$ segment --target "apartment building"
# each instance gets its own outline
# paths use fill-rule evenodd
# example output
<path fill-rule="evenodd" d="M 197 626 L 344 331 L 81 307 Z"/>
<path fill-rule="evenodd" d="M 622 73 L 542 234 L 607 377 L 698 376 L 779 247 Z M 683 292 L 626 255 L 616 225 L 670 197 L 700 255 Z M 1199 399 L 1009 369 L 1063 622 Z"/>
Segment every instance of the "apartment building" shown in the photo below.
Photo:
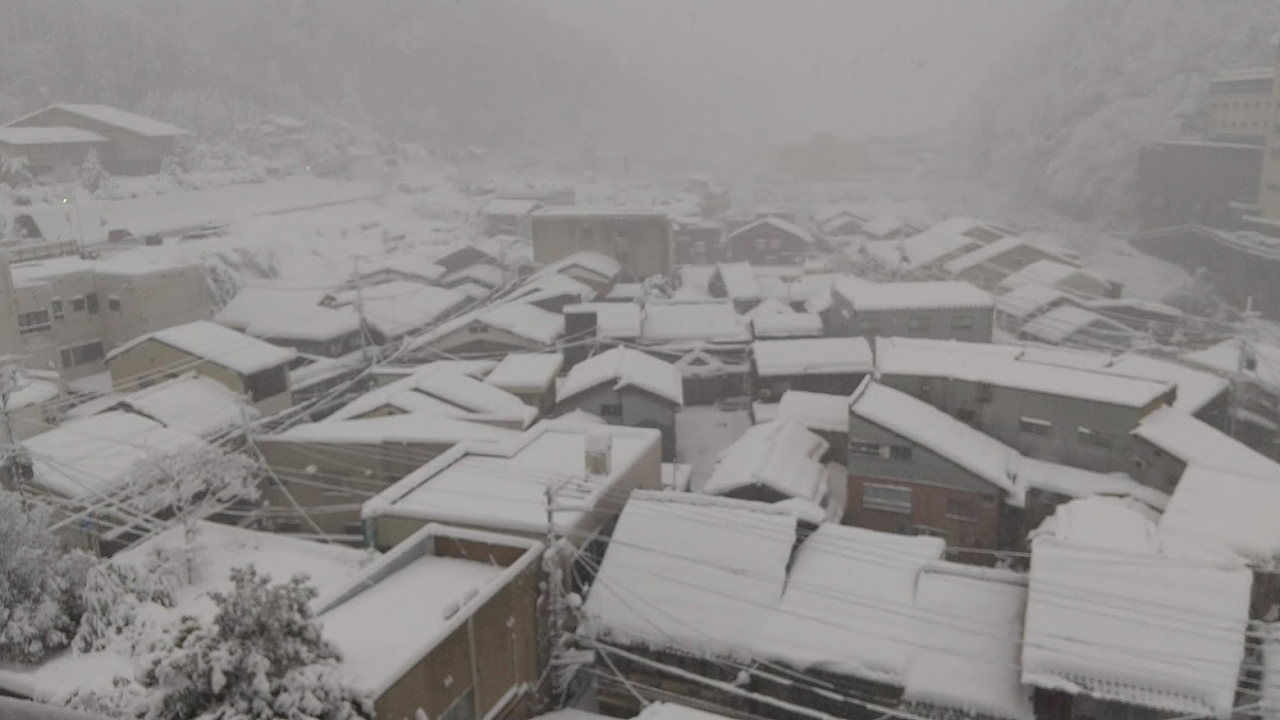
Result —
<path fill-rule="evenodd" d="M 1265 140 L 1274 121 L 1276 107 L 1273 96 L 1274 65 L 1226 70 L 1210 80 L 1208 103 L 1208 135 L 1211 140 L 1259 145 L 1265 144 Z"/>
<path fill-rule="evenodd" d="M 115 347 L 145 333 L 208 317 L 211 311 L 211 300 L 199 265 L 166 265 L 130 260 L 89 261 L 73 256 L 13 264 L 0 260 L 0 301 L 5 309 L 0 314 L 0 352 L 22 356 L 28 368 L 58 371 L 64 379 L 76 379 L 106 371 L 104 356 Z"/>

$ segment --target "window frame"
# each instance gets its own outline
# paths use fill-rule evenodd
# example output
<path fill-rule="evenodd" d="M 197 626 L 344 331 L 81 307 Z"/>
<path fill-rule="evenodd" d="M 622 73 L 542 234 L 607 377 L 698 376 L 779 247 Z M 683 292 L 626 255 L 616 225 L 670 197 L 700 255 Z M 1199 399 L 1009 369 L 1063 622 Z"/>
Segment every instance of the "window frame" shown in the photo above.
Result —
<path fill-rule="evenodd" d="M 907 318 L 907 333 L 913 335 L 926 334 L 932 331 L 932 326 L 931 317 L 927 315 L 915 315 Z"/>
<path fill-rule="evenodd" d="M 883 511 L 910 515 L 913 511 L 914 504 L 912 488 L 908 486 L 893 485 L 882 483 L 863 483 L 861 504 L 864 509 Z M 905 502 L 890 500 L 883 497 L 875 498 L 868 498 L 868 490 L 877 493 L 898 494 L 905 497 Z"/>
<path fill-rule="evenodd" d="M 1077 429 L 1077 438 L 1081 443 L 1095 447 L 1106 449 L 1113 449 L 1115 440 L 1111 434 L 1089 428 L 1080 425 Z"/>
<path fill-rule="evenodd" d="M 122 312 L 122 303 L 120 297 L 116 296 L 108 296 L 107 303 L 108 310 L 114 312 Z"/>
<path fill-rule="evenodd" d="M 85 312 L 87 307 L 86 296 L 77 296 L 72 298 L 71 299 L 71 308 L 72 312 Z"/>
<path fill-rule="evenodd" d="M 1019 418 L 1019 429 L 1021 433 L 1042 436 L 1047 436 L 1051 433 L 1053 425 L 1052 422 L 1038 418 L 1023 416 Z"/>
<path fill-rule="evenodd" d="M 17 314 L 17 324 L 20 335 L 26 335 L 43 333 L 52 331 L 52 320 L 50 311 L 41 309 Z M 41 320 L 39 316 L 44 316 Z"/>
<path fill-rule="evenodd" d="M 946 518 L 966 522 L 978 522 L 979 504 L 973 500 L 951 497 L 947 497 L 944 512 Z M 954 506 L 959 506 L 959 512 Z M 967 509 L 971 512 L 962 512 Z"/>
<path fill-rule="evenodd" d="M 94 293 L 89 293 L 84 296 L 88 314 L 98 314 L 101 308 L 98 295 L 95 291 Z"/>

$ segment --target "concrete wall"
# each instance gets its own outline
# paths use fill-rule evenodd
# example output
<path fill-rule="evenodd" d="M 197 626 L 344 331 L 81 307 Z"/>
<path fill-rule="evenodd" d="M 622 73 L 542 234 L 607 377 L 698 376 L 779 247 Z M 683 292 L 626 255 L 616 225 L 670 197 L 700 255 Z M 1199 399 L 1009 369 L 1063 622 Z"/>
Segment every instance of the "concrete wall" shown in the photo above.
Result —
<path fill-rule="evenodd" d="M 655 275 L 672 276 L 672 223 L 666 216 L 642 217 L 612 216 L 603 214 L 574 216 L 536 214 L 531 217 L 535 262 L 545 265 L 580 251 L 597 251 L 622 261 L 625 275 L 632 279 L 639 280 Z"/>
<path fill-rule="evenodd" d="M 1259 199 L 1260 179 L 1264 162 L 1264 149 L 1260 147 L 1211 145 L 1192 143 L 1157 143 L 1141 149 L 1137 169 L 1137 188 L 1141 198 L 1141 227 L 1146 230 L 1190 224 L 1198 224 L 1221 229 L 1230 229 L 1237 226 L 1237 212 L 1230 207 L 1231 202 L 1253 203 Z"/>
<path fill-rule="evenodd" d="M 212 303 L 202 271 L 197 265 L 192 265 L 143 274 L 131 274 L 97 273 L 97 283 L 110 349 L 142 335 L 178 325 L 210 318 L 212 314 Z M 119 299 L 119 309 L 112 309 L 112 298 Z"/>
<path fill-rule="evenodd" d="M 568 399 L 558 405 L 557 412 L 562 415 L 576 408 L 600 417 L 612 425 L 656 428 L 662 432 L 663 456 L 664 462 L 674 462 L 676 455 L 675 419 L 676 407 L 669 402 L 632 387 L 616 390 L 608 383 Z M 602 414 L 602 405 L 620 405 L 622 409 L 621 417 Z"/>
<path fill-rule="evenodd" d="M 153 339 L 149 339 L 110 359 L 107 364 L 111 374 L 113 386 L 119 390 L 136 390 L 191 371 L 210 378 L 239 394 L 247 395 L 244 379 L 237 373 L 221 366 L 189 354 Z M 265 415 L 282 411 L 292 405 L 292 394 L 287 388 L 283 393 L 254 401 L 253 405 Z"/>
<path fill-rule="evenodd" d="M 67 273 L 34 283 L 15 287 L 16 313 L 25 313 L 44 310 L 50 312 L 52 321 L 51 332 L 22 335 L 24 351 L 28 356 L 28 367 L 59 370 L 64 378 L 73 379 L 102 372 L 106 368 L 100 360 L 72 367 L 63 365 L 60 354 L 62 348 L 98 341 L 102 341 L 105 351 L 111 348 L 103 321 L 103 314 L 106 309 L 105 300 L 99 293 L 97 313 L 90 312 L 87 299 L 82 310 L 74 310 L 74 300 L 98 293 L 96 279 L 92 270 L 86 269 Z M 54 312 L 53 302 L 61 302 L 61 312 Z"/>
<path fill-rule="evenodd" d="M 970 342 L 991 343 L 995 321 L 993 308 L 945 309 L 857 312 L 848 299 L 837 293 L 833 293 L 833 306 L 830 315 L 829 335 L 845 337 L 875 336 L 894 337 L 917 337 L 935 339 L 951 339 Z"/>

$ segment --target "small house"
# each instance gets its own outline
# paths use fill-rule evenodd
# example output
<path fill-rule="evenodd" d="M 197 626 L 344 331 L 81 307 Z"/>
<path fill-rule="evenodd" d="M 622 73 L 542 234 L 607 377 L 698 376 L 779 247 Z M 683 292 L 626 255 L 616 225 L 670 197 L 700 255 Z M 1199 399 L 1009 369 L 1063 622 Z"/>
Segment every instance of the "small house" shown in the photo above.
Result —
<path fill-rule="evenodd" d="M 128 394 L 105 405 L 97 414 L 104 412 L 129 412 L 159 423 L 167 428 L 189 434 L 210 442 L 216 442 L 244 432 L 249 422 L 258 418 L 260 414 L 246 399 L 212 378 L 192 372 Z"/>
<path fill-rule="evenodd" d="M 564 356 L 559 353 L 511 353 L 504 357 L 485 379 L 485 383 L 513 394 L 524 402 L 543 413 L 548 412 L 555 406 L 555 382 L 564 364 Z"/>
<path fill-rule="evenodd" d="M 851 394 L 874 367 L 870 344 L 863 338 L 799 338 L 780 340 L 759 340 L 752 343 L 750 352 L 752 372 L 751 379 L 756 399 L 765 402 L 775 402 L 791 389 L 847 395 Z"/>
<path fill-rule="evenodd" d="M 733 231 L 727 238 L 730 256 L 734 262 L 745 262 L 755 265 L 780 265 L 799 266 L 816 250 L 815 238 L 809 231 L 791 222 L 775 216 L 766 216 Z"/>
<path fill-rule="evenodd" d="M 861 234 L 863 225 L 867 222 L 867 218 L 860 215 L 846 208 L 836 208 L 815 218 L 819 231 L 828 237 L 847 237 Z"/>
<path fill-rule="evenodd" d="M 970 218 L 952 218 L 935 224 L 916 234 L 888 239 L 867 241 L 858 250 L 865 258 L 887 270 L 897 272 L 917 271 L 943 267 L 946 263 L 999 240 L 1016 234 L 1009 230 Z"/>
<path fill-rule="evenodd" d="M 642 280 L 655 275 L 671 277 L 673 268 L 672 247 L 673 228 L 671 219 L 665 212 L 648 208 L 563 206 L 543 208 L 531 215 L 534 261 L 545 265 L 581 251 L 596 251 L 619 261 L 626 279 Z"/>
<path fill-rule="evenodd" d="M 1004 329 L 1015 331 L 1029 320 L 1060 305 L 1077 302 L 1064 292 L 1050 286 L 1037 283 L 1028 283 L 1015 289 L 1004 292 L 996 297 L 995 301 L 997 322 Z"/>
<path fill-rule="evenodd" d="M 756 340 L 777 340 L 797 338 L 815 338 L 825 336 L 825 330 L 821 315 L 809 312 L 793 312 L 788 308 L 788 312 L 764 313 L 753 313 L 750 319 L 753 336 Z"/>
<path fill-rule="evenodd" d="M 557 412 L 564 413 L 579 409 L 598 416 L 610 424 L 656 428 L 662 432 L 664 461 L 673 462 L 676 456 L 675 414 L 684 403 L 682 374 L 675 366 L 640 351 L 618 346 L 572 366 L 557 390 Z"/>
<path fill-rule="evenodd" d="M 444 353 L 454 356 L 491 355 L 514 352 L 534 352 L 551 347 L 565 334 L 565 319 L 563 315 L 545 310 L 530 304 L 510 302 L 503 304 L 481 307 L 457 316 L 441 323 L 411 342 L 410 350 L 431 359 L 438 358 Z"/>
<path fill-rule="evenodd" d="M 277 413 L 291 406 L 292 398 L 288 371 L 297 351 L 276 346 L 234 331 L 212 322 L 202 320 L 143 335 L 112 350 L 105 358 L 114 386 L 118 388 L 145 387 L 190 371 L 215 380 L 234 392 L 248 396 L 254 407 L 265 414 Z"/>
<path fill-rule="evenodd" d="M 829 445 L 825 439 L 788 420 L 756 424 L 721 453 L 711 474 L 699 490 L 703 494 L 767 503 L 795 500 L 810 504 L 816 508 L 825 508 L 829 495 L 829 472 L 820 460 L 827 454 Z"/>
<path fill-rule="evenodd" d="M 589 287 L 599 297 L 607 296 L 623 275 L 624 266 L 612 256 L 596 251 L 582 251 L 567 256 L 547 264 L 539 274 L 540 276 L 554 273 L 573 279 Z"/>
<path fill-rule="evenodd" d="M 511 393 L 445 366 L 432 363 L 406 377 L 356 397 L 320 422 L 328 422 L 407 414 L 430 414 L 521 430 L 525 429 L 537 419 L 539 411 Z"/>
<path fill-rule="evenodd" d="M 698 222 L 677 224 L 674 235 L 674 255 L 676 265 L 704 265 L 729 261 L 730 257 L 726 226 L 719 222 Z"/>
<path fill-rule="evenodd" d="M 833 304 L 829 314 L 829 333 L 849 337 L 915 337 L 958 340 L 969 342 L 992 342 L 995 300 L 988 293 L 968 283 L 959 281 L 870 283 L 842 278 L 835 282 L 832 289 Z"/>
<path fill-rule="evenodd" d="M 159 172 L 164 158 L 177 155 L 177 139 L 190 135 L 188 131 L 163 122 L 105 105 L 65 103 L 53 105 L 13 120 L 5 127 L 18 128 L 77 129 L 103 137 L 108 141 L 100 146 L 102 166 L 112 175 L 145 175 Z"/>

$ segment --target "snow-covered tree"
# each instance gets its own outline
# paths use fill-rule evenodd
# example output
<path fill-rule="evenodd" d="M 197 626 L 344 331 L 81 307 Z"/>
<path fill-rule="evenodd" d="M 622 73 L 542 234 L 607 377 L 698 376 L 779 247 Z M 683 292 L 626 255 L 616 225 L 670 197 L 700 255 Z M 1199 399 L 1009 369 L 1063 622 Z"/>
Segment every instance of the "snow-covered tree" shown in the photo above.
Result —
<path fill-rule="evenodd" d="M 49 531 L 49 511 L 43 507 L 23 501 L 17 494 L 0 490 L 0 660 L 33 662 L 67 646 L 76 634 L 83 609 L 81 592 L 87 573 L 97 560 L 79 551 L 67 551 Z"/>
<path fill-rule="evenodd" d="M 304 575 L 276 585 L 251 566 L 231 571 L 232 591 L 209 594 L 218 609 L 210 627 L 186 617 L 172 635 L 172 646 L 153 655 L 140 677 L 141 684 L 152 691 L 145 714 L 146 720 L 351 720 L 374 717 L 370 701 L 342 682 L 336 671 L 337 649 L 323 639 L 320 625 L 314 621 L 309 605 L 317 594 Z"/>
<path fill-rule="evenodd" d="M 91 147 L 87 153 L 85 159 L 80 168 L 79 179 L 81 186 L 92 193 L 96 191 L 111 178 L 103 167 L 97 149 Z"/>
<path fill-rule="evenodd" d="M 72 646 L 79 652 L 90 652 L 104 649 L 112 639 L 134 624 L 137 616 L 139 598 L 133 587 L 137 575 L 129 569 L 104 562 L 98 562 L 88 569 L 80 594 L 83 611 Z"/>
<path fill-rule="evenodd" d="M 141 467 L 147 476 L 133 487 L 134 496 L 129 503 L 138 511 L 149 514 L 170 510 L 186 525 L 188 540 L 194 536 L 197 522 L 215 509 L 233 501 L 255 499 L 259 493 L 255 475 L 256 463 L 245 455 L 227 452 L 210 444 L 154 454 Z"/>

